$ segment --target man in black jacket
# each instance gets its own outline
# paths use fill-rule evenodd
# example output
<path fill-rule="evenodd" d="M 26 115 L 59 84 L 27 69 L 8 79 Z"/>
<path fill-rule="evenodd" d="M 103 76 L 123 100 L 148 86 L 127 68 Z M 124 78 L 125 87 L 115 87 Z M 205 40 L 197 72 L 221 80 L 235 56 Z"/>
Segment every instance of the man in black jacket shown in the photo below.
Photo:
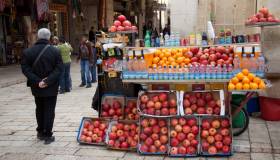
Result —
<path fill-rule="evenodd" d="M 55 140 L 52 131 L 55 114 L 55 109 L 57 98 L 59 83 L 59 78 L 62 71 L 63 64 L 61 56 L 59 50 L 49 44 L 51 34 L 49 30 L 45 28 L 43 28 L 38 31 L 38 41 L 30 48 L 24 50 L 23 52 L 21 65 L 23 74 L 27 77 L 27 86 L 31 87 L 32 94 L 35 98 L 36 109 L 37 129 L 37 138 L 45 141 L 45 144 L 49 144 Z"/>

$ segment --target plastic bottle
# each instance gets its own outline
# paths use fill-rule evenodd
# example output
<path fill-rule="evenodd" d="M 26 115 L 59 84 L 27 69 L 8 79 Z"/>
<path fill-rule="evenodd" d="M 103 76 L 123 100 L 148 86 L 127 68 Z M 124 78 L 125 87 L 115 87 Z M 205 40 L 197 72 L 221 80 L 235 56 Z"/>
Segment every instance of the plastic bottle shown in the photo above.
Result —
<path fill-rule="evenodd" d="M 184 80 L 190 79 L 189 78 L 188 67 L 189 66 L 185 65 L 182 71 L 183 72 Z"/>
<path fill-rule="evenodd" d="M 194 79 L 194 68 L 191 64 L 189 67 L 189 79 Z"/>
<path fill-rule="evenodd" d="M 179 68 L 175 66 L 174 65 L 173 70 L 174 80 L 178 80 L 179 78 L 179 71 L 178 70 Z"/>
<path fill-rule="evenodd" d="M 160 38 L 158 37 L 156 37 L 156 42 L 155 47 L 160 47 Z"/>
<path fill-rule="evenodd" d="M 210 68 L 211 75 L 211 79 L 217 79 L 217 74 L 215 65 L 211 65 Z"/>
<path fill-rule="evenodd" d="M 176 32 L 175 37 L 175 42 L 176 46 L 180 46 L 180 36 L 179 32 Z"/>
<path fill-rule="evenodd" d="M 145 37 L 145 47 L 151 47 L 151 41 L 150 34 L 147 30 Z"/>
<path fill-rule="evenodd" d="M 205 78 L 207 79 L 211 79 L 211 74 L 212 70 L 211 72 L 211 66 L 209 65 L 206 66 L 206 71 Z"/>
<path fill-rule="evenodd" d="M 161 47 L 165 45 L 164 43 L 166 42 L 164 42 L 163 33 L 160 33 L 160 45 Z"/>
<path fill-rule="evenodd" d="M 153 80 L 159 80 L 158 72 L 157 67 L 153 67 Z"/>
<path fill-rule="evenodd" d="M 199 67 L 200 66 L 196 65 L 194 67 L 193 65 L 194 79 L 200 79 Z"/>
<path fill-rule="evenodd" d="M 249 63 L 248 64 L 248 59 L 246 54 L 244 54 L 242 55 L 241 68 L 245 69 L 243 68 L 245 68 L 249 70 L 250 70 L 250 66 L 248 65 Z"/>
<path fill-rule="evenodd" d="M 205 76 L 206 69 L 205 65 L 201 64 L 203 65 L 198 66 L 201 67 L 199 69 L 199 73 L 200 79 L 205 79 L 206 75 Z"/>
<path fill-rule="evenodd" d="M 228 71 L 227 78 L 227 79 L 231 79 L 234 75 L 233 68 L 232 64 L 229 64 L 227 71 Z"/>
<path fill-rule="evenodd" d="M 127 63 L 128 64 L 126 57 L 123 57 L 122 66 L 122 74 L 124 79 L 128 79 L 127 71 L 128 69 Z"/>
<path fill-rule="evenodd" d="M 240 66 L 241 68 L 240 64 L 241 66 L 240 61 L 240 59 L 238 55 L 235 55 L 234 59 L 233 60 L 233 65 L 234 69 L 233 67 L 233 73 L 234 75 L 240 72 Z"/>
<path fill-rule="evenodd" d="M 216 78 L 218 79 L 222 79 L 222 67 L 219 63 L 216 67 Z"/>
<path fill-rule="evenodd" d="M 163 72 L 163 78 L 164 80 L 168 80 L 168 68 L 165 66 L 164 65 Z"/>
<path fill-rule="evenodd" d="M 179 66 L 178 72 L 179 74 L 179 80 L 183 80 L 184 78 L 184 67 Z"/>
<path fill-rule="evenodd" d="M 202 35 L 199 33 L 197 33 L 196 36 L 196 45 L 201 45 L 202 43 Z"/>
<path fill-rule="evenodd" d="M 158 78 L 159 80 L 163 80 L 163 70 L 161 66 L 159 66 L 158 69 Z"/>
<path fill-rule="evenodd" d="M 255 58 L 254 54 L 251 54 L 249 59 L 250 65 L 250 71 L 255 74 L 256 74 L 257 70 L 257 60 Z"/>
<path fill-rule="evenodd" d="M 147 79 L 148 78 L 147 75 L 146 61 L 145 61 L 143 56 L 142 55 L 139 63 L 139 69 L 141 66 L 141 75 L 142 77 L 140 78 Z"/>
<path fill-rule="evenodd" d="M 168 78 L 169 80 L 173 80 L 174 78 L 173 67 L 171 66 L 169 66 L 168 73 Z"/>
<path fill-rule="evenodd" d="M 257 75 L 260 77 L 264 77 L 265 67 L 266 67 L 265 64 L 265 57 L 264 59 L 263 55 L 259 55 L 258 60 L 258 70 Z"/>
<path fill-rule="evenodd" d="M 149 66 L 148 71 L 148 78 L 149 80 L 153 80 L 154 79 L 153 76 L 153 70 L 152 66 Z"/>
<path fill-rule="evenodd" d="M 227 79 L 228 77 L 228 68 L 226 64 L 224 64 L 222 68 L 222 79 Z"/>
<path fill-rule="evenodd" d="M 168 47 L 169 45 L 170 47 L 170 42 L 169 35 L 167 34 L 165 34 L 164 38 L 165 42 L 164 46 Z"/>

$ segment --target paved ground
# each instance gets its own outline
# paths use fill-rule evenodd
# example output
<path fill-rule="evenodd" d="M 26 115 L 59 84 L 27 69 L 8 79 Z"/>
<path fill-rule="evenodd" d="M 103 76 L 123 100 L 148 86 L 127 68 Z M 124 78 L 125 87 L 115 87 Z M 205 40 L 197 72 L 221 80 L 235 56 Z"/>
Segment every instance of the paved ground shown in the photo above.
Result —
<path fill-rule="evenodd" d="M 0 68 L 0 145 L 0 160 L 65 160 L 143 160 L 168 160 L 168 157 L 146 156 L 139 156 L 135 153 L 130 153 L 106 150 L 104 147 L 79 145 L 76 141 L 76 137 L 77 131 L 80 121 L 83 116 L 97 116 L 97 113 L 90 108 L 92 96 L 96 87 L 89 89 L 76 87 L 79 83 L 79 72 L 78 65 L 74 65 L 72 72 L 72 76 L 74 88 L 73 92 L 59 96 L 56 111 L 56 115 L 54 129 L 54 134 L 56 137 L 56 141 L 50 145 L 45 145 L 41 142 L 36 140 L 35 133 L 36 123 L 34 114 L 35 106 L 29 89 L 25 87 L 25 83 L 21 83 L 13 85 L 16 82 L 22 82 L 24 79 L 21 74 L 18 67 L 14 66 L 6 68 Z M 280 160 L 280 122 L 266 122 L 260 119 L 255 118 L 251 118 L 250 126 L 248 131 L 234 140 L 234 146 L 235 154 L 229 158 L 221 158 L 219 159 L 258 160 Z M 195 158 L 204 160 L 206 158 Z M 210 159 L 218 159 L 216 158 L 207 158 Z"/>

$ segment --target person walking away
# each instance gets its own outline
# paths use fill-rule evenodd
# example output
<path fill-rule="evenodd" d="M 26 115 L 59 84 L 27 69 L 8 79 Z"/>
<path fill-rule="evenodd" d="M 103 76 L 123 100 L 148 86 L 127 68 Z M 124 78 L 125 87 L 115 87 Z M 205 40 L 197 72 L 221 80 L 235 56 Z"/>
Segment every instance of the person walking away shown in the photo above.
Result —
<path fill-rule="evenodd" d="M 58 46 L 57 47 L 60 51 L 60 52 L 64 66 L 63 64 L 63 70 L 61 75 L 59 84 L 60 86 L 60 94 L 64 94 L 66 92 L 70 92 L 71 83 L 70 80 L 70 75 L 71 57 L 71 53 L 73 49 L 72 48 L 70 44 L 66 43 L 66 42 L 63 37 L 60 37 Z"/>
<path fill-rule="evenodd" d="M 21 66 L 23 74 L 27 77 L 27 86 L 31 88 L 32 93 L 35 98 L 36 109 L 37 131 L 37 138 L 44 141 L 45 144 L 49 144 L 55 140 L 52 130 L 55 116 L 55 110 L 57 98 L 59 83 L 59 78 L 62 72 L 63 64 L 61 56 L 58 49 L 49 44 L 51 34 L 49 30 L 45 28 L 43 28 L 38 31 L 38 40 L 32 47 L 28 48 L 23 51 Z"/>
<path fill-rule="evenodd" d="M 94 45 L 95 43 L 95 35 L 96 37 L 94 27 L 92 26 L 89 32 L 89 41 L 93 43 Z"/>
<path fill-rule="evenodd" d="M 80 87 L 82 87 L 86 86 L 86 88 L 90 88 L 91 87 L 90 72 L 89 74 L 90 65 L 94 64 L 93 63 L 92 60 L 92 47 L 89 41 L 88 42 L 85 36 L 82 36 L 81 41 L 79 48 L 79 53 L 77 59 L 78 62 L 80 60 L 81 73 L 81 77 L 82 83 L 81 82 Z"/>

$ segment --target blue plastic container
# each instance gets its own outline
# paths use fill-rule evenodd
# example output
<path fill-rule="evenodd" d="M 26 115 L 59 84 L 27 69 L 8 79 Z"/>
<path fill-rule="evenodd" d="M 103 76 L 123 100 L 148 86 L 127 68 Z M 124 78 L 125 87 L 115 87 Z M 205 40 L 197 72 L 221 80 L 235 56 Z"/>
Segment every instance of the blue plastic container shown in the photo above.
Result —
<path fill-rule="evenodd" d="M 256 112 L 260 112 L 259 98 L 258 97 L 254 97 L 250 99 L 247 104 L 247 112 L 250 114 L 248 115 L 252 115 L 252 113 Z"/>

